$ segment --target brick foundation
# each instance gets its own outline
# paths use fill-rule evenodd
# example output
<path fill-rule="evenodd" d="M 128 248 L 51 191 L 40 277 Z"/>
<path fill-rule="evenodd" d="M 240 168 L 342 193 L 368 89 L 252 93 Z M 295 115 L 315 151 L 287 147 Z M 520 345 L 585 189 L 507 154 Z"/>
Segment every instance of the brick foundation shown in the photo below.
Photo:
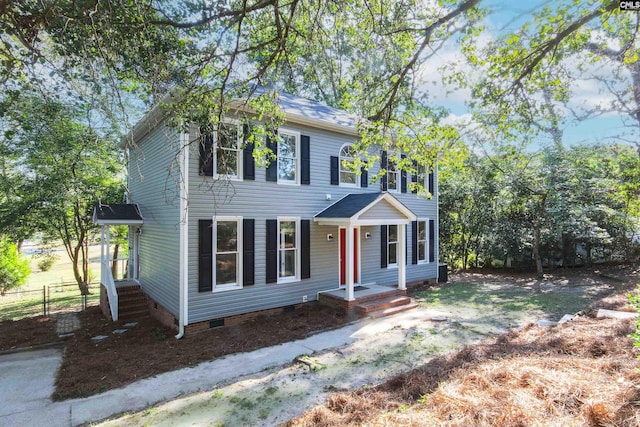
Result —
<path fill-rule="evenodd" d="M 101 283 L 100 290 L 100 308 L 102 313 L 104 317 L 110 320 L 112 320 L 112 319 L 109 302 L 106 288 Z"/>
<path fill-rule="evenodd" d="M 246 313 L 238 315 L 230 316 L 219 319 L 213 319 L 195 323 L 185 326 L 185 334 L 191 334 L 204 331 L 211 329 L 210 323 L 214 320 L 223 320 L 225 328 L 226 327 L 240 324 L 250 319 L 260 316 L 266 316 L 279 314 L 291 307 L 297 308 L 303 305 L 312 304 L 316 304 L 316 301 L 306 303 L 296 304 L 292 306 L 279 307 L 275 308 Z"/>
<path fill-rule="evenodd" d="M 172 314 L 168 310 L 145 294 L 146 299 L 148 308 L 150 314 L 163 325 L 177 330 L 178 319 Z"/>

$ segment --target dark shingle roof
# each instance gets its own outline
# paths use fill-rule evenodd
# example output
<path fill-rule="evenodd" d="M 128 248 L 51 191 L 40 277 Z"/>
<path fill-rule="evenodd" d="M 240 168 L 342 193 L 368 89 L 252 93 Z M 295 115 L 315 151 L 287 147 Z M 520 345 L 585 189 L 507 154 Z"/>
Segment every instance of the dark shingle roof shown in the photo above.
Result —
<path fill-rule="evenodd" d="M 103 222 L 120 221 L 124 222 L 128 221 L 137 223 L 144 221 L 137 204 L 104 204 L 96 203 L 94 210 L 94 217 L 93 215 L 94 222 Z"/>
<path fill-rule="evenodd" d="M 383 193 L 378 192 L 376 193 L 349 194 L 315 216 L 317 218 L 350 218 L 380 197 Z"/>

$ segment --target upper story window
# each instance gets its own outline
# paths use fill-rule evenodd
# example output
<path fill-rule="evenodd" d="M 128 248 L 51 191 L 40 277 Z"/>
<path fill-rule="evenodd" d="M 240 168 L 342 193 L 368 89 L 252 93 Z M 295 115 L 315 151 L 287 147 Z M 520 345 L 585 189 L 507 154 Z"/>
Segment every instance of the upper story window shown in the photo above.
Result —
<path fill-rule="evenodd" d="M 299 180 L 300 143 L 300 134 L 296 132 L 280 129 L 278 133 L 277 162 L 277 170 L 278 174 L 277 179 L 278 183 L 298 184 Z"/>
<path fill-rule="evenodd" d="M 226 177 L 233 179 L 242 179 L 242 149 L 243 135 L 241 123 L 231 122 L 223 122 L 218 125 L 209 125 L 201 129 L 200 156 L 200 174 L 205 176 Z"/>
<path fill-rule="evenodd" d="M 216 147 L 216 157 L 215 161 L 216 169 L 215 173 L 219 176 L 224 176 L 237 179 L 241 177 L 241 162 L 242 130 L 242 126 L 239 124 L 225 122 L 220 124 Z"/>
<path fill-rule="evenodd" d="M 352 145 L 348 144 L 342 147 L 339 154 L 339 180 L 340 185 L 349 186 L 358 186 L 358 177 L 355 171 L 354 165 L 355 161 L 355 153 L 353 149 Z"/>
<path fill-rule="evenodd" d="M 387 191 L 392 192 L 397 192 L 401 189 L 399 188 L 400 182 L 400 175 L 395 160 L 393 160 L 390 154 L 387 163 Z"/>

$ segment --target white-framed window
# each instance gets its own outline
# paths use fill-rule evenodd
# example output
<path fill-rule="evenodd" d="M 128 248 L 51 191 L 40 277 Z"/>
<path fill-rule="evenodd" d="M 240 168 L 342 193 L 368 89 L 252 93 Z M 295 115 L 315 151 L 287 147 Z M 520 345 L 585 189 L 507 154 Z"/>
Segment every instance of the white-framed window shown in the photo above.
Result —
<path fill-rule="evenodd" d="M 213 288 L 213 292 L 234 289 L 238 289 L 242 287 L 241 269 L 242 258 L 241 254 L 242 236 L 242 217 L 215 217 L 213 223 L 213 242 L 214 246 L 213 251 L 214 255 Z"/>
<path fill-rule="evenodd" d="M 355 154 L 352 144 L 346 144 L 341 147 L 339 154 L 339 182 L 341 186 L 359 187 L 359 179 L 354 168 L 355 158 Z"/>
<path fill-rule="evenodd" d="M 387 230 L 387 267 L 397 267 L 398 263 L 398 227 L 400 226 L 393 224 L 395 225 L 388 225 Z"/>
<path fill-rule="evenodd" d="M 416 167 L 416 184 L 421 184 L 424 190 L 428 190 L 428 184 L 427 179 L 428 175 L 426 166 L 418 164 Z"/>
<path fill-rule="evenodd" d="M 299 184 L 300 154 L 300 133 L 284 129 L 278 129 L 278 136 L 277 159 L 277 174 L 278 172 L 277 182 L 285 184 Z"/>
<path fill-rule="evenodd" d="M 428 262 L 428 220 L 417 220 L 417 257 L 418 263 L 424 263 Z"/>
<path fill-rule="evenodd" d="M 215 169 L 214 176 L 234 179 L 241 179 L 242 175 L 242 152 L 243 132 L 241 122 L 226 121 L 219 124 L 219 132 L 216 133 L 216 146 L 214 159 Z"/>
<path fill-rule="evenodd" d="M 400 172 L 397 167 L 396 161 L 392 159 L 392 154 L 390 153 L 388 157 L 387 164 L 387 191 L 392 192 L 400 192 Z"/>
<path fill-rule="evenodd" d="M 297 217 L 278 217 L 278 283 L 290 282 L 300 280 L 300 219 Z"/>

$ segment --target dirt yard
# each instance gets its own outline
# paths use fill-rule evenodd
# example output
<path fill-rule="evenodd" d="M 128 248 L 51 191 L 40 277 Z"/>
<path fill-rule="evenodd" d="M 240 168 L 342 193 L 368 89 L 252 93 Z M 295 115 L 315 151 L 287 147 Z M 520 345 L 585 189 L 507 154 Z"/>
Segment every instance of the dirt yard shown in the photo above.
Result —
<path fill-rule="evenodd" d="M 466 274 L 453 276 L 451 283 L 417 291 L 414 296 L 421 302 L 422 308 L 395 316 L 393 322 L 362 324 L 363 338 L 351 345 L 320 354 L 309 354 L 300 362 L 267 371 L 256 377 L 241 378 L 212 390 L 178 399 L 109 421 L 103 425 L 234 425 L 268 426 L 287 424 L 295 426 L 392 425 L 511 426 L 522 425 L 640 425 L 638 358 L 629 335 L 634 329 L 633 321 L 596 319 L 596 308 L 631 310 L 625 294 L 638 286 L 638 265 L 594 270 L 580 269 L 555 272 L 538 281 L 530 275 Z M 536 321 L 557 321 L 565 314 L 579 313 L 580 317 L 562 325 L 540 327 Z M 419 310 L 435 310 L 441 314 L 426 322 L 418 315 Z"/>

